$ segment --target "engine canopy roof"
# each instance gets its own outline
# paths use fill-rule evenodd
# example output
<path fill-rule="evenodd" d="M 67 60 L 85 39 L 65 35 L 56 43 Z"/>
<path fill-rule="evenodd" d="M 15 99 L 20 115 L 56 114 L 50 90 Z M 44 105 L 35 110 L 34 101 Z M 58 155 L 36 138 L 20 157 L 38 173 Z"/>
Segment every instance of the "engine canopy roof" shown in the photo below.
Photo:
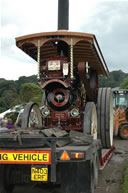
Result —
<path fill-rule="evenodd" d="M 89 65 L 91 69 L 95 69 L 99 75 L 102 74 L 108 76 L 109 72 L 105 61 L 97 41 L 95 35 L 91 34 L 76 32 L 70 32 L 66 30 L 57 30 L 59 31 L 51 32 L 47 32 L 32 34 L 19 37 L 16 38 L 16 43 L 17 47 L 24 51 L 27 54 L 36 61 L 37 61 L 37 50 L 39 39 L 40 41 L 40 56 L 41 60 L 47 60 L 48 58 L 57 56 L 57 49 L 53 43 L 54 42 L 61 41 L 65 42 L 68 46 L 69 47 L 68 51 L 68 55 L 70 59 L 70 46 L 73 45 L 73 52 L 74 56 L 73 61 L 74 59 L 74 65 L 78 64 L 78 62 L 88 62 Z"/>

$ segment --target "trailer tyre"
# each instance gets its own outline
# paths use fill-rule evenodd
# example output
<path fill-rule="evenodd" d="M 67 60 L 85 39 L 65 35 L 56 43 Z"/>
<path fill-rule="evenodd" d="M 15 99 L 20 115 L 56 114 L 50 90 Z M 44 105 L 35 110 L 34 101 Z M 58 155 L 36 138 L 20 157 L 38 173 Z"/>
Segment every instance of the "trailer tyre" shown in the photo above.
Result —
<path fill-rule="evenodd" d="M 7 171 L 8 169 L 8 167 L 4 165 L 1 165 L 0 168 L 0 193 L 12 193 L 14 186 L 15 185 L 11 185 L 7 183 L 7 178 L 10 178 L 10 176 Z"/>
<path fill-rule="evenodd" d="M 32 102 L 31 102 L 27 104 L 26 105 L 24 109 L 24 111 L 22 117 L 22 124 L 21 126 L 24 130 L 25 129 L 29 127 L 36 127 L 34 126 L 39 127 L 43 126 L 42 125 L 42 118 L 40 110 L 37 104 Z"/>
<path fill-rule="evenodd" d="M 94 139 L 97 139 L 97 118 L 96 107 L 94 102 L 87 102 L 86 107 L 85 105 L 84 117 L 83 128 L 83 132 L 87 134 L 92 135 Z"/>
<path fill-rule="evenodd" d="M 112 92 L 111 88 L 100 88 L 98 92 L 97 104 L 97 108 L 98 126 L 98 138 L 102 139 L 101 140 L 101 142 L 104 148 L 110 148 L 113 144 L 113 113 L 112 96 Z"/>
<path fill-rule="evenodd" d="M 94 186 L 96 189 L 97 183 L 98 185 L 99 171 L 99 157 L 97 151 L 95 154 L 94 152 L 93 159 L 94 173 Z"/>
<path fill-rule="evenodd" d="M 62 193 L 94 193 L 94 168 L 93 161 L 91 160 L 89 160 L 85 162 L 81 162 L 75 163 L 77 162 L 71 163 L 63 163 L 61 170 L 61 187 Z"/>
<path fill-rule="evenodd" d="M 125 123 L 121 125 L 119 129 L 119 135 L 121 139 L 128 140 L 128 123 Z"/>

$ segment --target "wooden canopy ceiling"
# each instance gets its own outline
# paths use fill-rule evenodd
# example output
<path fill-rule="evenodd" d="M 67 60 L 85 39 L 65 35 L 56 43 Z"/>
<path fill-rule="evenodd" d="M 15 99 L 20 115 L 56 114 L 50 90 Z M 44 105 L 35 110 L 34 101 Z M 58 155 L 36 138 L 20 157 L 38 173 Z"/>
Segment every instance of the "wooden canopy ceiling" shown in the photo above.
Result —
<path fill-rule="evenodd" d="M 24 51 L 27 54 L 35 60 L 37 61 L 37 50 L 39 42 L 40 42 L 40 56 L 41 60 L 47 60 L 48 58 L 57 56 L 58 52 L 56 47 L 54 43 L 60 41 L 61 41 L 65 42 L 68 46 L 68 55 L 70 58 L 70 48 L 71 44 L 73 45 L 74 63 L 75 65 L 79 62 L 88 62 L 88 63 L 91 68 L 96 70 L 98 74 L 103 74 L 107 76 L 109 72 L 105 61 L 97 41 L 95 35 L 91 34 L 74 32 L 70 32 L 65 30 L 58 30 L 60 31 L 52 32 L 40 33 L 28 35 L 16 38 L 16 43 L 17 47 Z"/>

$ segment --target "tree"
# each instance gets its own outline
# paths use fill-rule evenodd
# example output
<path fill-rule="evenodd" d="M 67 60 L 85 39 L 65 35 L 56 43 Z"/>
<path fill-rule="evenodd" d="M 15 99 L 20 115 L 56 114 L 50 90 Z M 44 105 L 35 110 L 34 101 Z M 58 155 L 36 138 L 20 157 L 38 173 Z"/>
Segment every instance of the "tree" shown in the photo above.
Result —
<path fill-rule="evenodd" d="M 121 83 L 120 88 L 124 89 L 128 89 L 128 78 L 127 78 Z"/>
<path fill-rule="evenodd" d="M 104 76 L 99 76 L 99 87 L 110 87 L 114 88 L 115 87 L 119 87 L 119 86 L 122 82 L 124 79 L 128 77 L 128 74 L 123 72 L 120 70 L 116 71 L 114 71 L 110 72 L 109 77 L 107 78 Z"/>
<path fill-rule="evenodd" d="M 19 79 L 15 81 L 17 86 L 17 92 L 19 93 L 21 85 L 23 85 L 25 83 L 36 83 L 37 81 L 37 76 L 35 75 L 33 75 L 28 77 L 24 76 L 19 77 Z"/>
<path fill-rule="evenodd" d="M 14 100 L 18 97 L 17 93 L 12 90 L 5 90 L 2 95 L 2 97 L 6 102 L 6 103 L 8 106 L 9 109 Z"/>
<path fill-rule="evenodd" d="M 7 108 L 7 104 L 6 101 L 2 98 L 0 98 L 0 113 L 4 112 L 4 110 L 5 112 Z"/>
<path fill-rule="evenodd" d="M 35 102 L 39 104 L 40 105 L 43 92 L 42 88 L 34 83 L 26 83 L 22 85 L 20 91 L 20 97 L 22 102 L 24 103 L 31 102 L 29 101 L 34 102 Z"/>
<path fill-rule="evenodd" d="M 13 92 L 17 92 L 16 89 L 16 85 L 15 81 L 11 80 L 0 79 L 0 97 L 1 97 L 4 91 L 7 90 L 12 90 Z"/>

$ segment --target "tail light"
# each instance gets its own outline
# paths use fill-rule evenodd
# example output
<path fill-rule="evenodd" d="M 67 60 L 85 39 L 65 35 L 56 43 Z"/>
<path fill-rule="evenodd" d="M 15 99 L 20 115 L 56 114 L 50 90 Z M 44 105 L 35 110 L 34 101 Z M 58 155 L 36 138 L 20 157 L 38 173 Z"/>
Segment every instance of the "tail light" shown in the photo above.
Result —
<path fill-rule="evenodd" d="M 71 153 L 71 158 L 74 159 L 84 159 L 84 153 L 82 152 L 74 152 L 76 153 Z"/>

